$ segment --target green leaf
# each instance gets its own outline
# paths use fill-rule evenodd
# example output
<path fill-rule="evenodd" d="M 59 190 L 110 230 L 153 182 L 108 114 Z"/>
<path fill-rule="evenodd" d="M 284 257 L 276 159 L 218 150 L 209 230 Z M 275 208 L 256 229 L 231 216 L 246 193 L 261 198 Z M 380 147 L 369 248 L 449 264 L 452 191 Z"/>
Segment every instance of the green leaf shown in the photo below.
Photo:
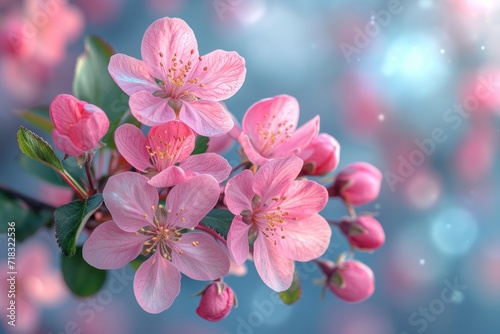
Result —
<path fill-rule="evenodd" d="M 86 200 L 82 201 L 78 200 L 64 205 L 55 210 L 54 216 L 55 218 L 55 229 L 57 241 L 64 255 L 69 256 L 73 256 L 75 253 L 77 240 L 80 233 L 85 224 L 90 217 L 101 205 L 103 201 L 103 195 L 99 193 L 93 195 Z"/>
<path fill-rule="evenodd" d="M 49 115 L 49 106 L 42 106 L 26 110 L 22 110 L 18 112 L 21 118 L 36 126 L 42 130 L 50 133 L 50 131 L 55 127 Z"/>
<path fill-rule="evenodd" d="M 144 255 L 140 255 L 135 259 L 133 260 L 129 263 L 131 267 L 135 270 L 137 270 L 141 264 L 147 260 L 147 257 L 143 256 Z"/>
<path fill-rule="evenodd" d="M 43 163 L 59 171 L 65 171 L 61 163 L 51 147 L 47 142 L 37 135 L 29 130 L 22 126 L 21 126 L 17 133 L 17 138 L 20 150 L 27 156 L 33 159 Z"/>
<path fill-rule="evenodd" d="M 281 299 L 284 303 L 288 305 L 292 305 L 293 304 L 299 300 L 302 294 L 302 290 L 299 277 L 298 276 L 295 272 L 291 287 L 287 290 L 282 292 L 278 292 L 278 294 Z"/>
<path fill-rule="evenodd" d="M 100 38 L 96 36 L 88 36 L 85 41 L 85 52 L 79 56 L 76 64 L 75 73 L 73 84 L 73 94 L 79 99 L 98 106 L 106 113 L 110 121 L 110 126 L 107 134 L 103 140 L 107 145 L 106 148 L 115 148 L 113 137 L 116 128 L 120 123 L 120 121 L 128 110 L 128 102 L 129 96 L 121 90 L 109 74 L 108 69 L 110 58 L 115 52 L 110 45 Z"/>
<path fill-rule="evenodd" d="M 48 224 L 52 217 L 52 212 L 49 210 L 38 210 L 30 209 L 29 204 L 2 191 L 0 191 L 0 233 L 7 233 L 7 222 L 15 222 L 16 228 L 16 240 L 21 242 L 36 232 L 41 227 Z"/>
<path fill-rule="evenodd" d="M 76 247 L 75 256 L 71 257 L 61 256 L 61 267 L 64 280 L 71 291 L 76 295 L 80 297 L 85 297 L 90 296 L 98 292 L 104 284 L 106 280 L 106 271 L 97 269 L 89 265 L 82 257 L 82 246 Z"/>
<path fill-rule="evenodd" d="M 209 138 L 204 136 L 198 135 L 197 135 L 195 143 L 195 147 L 191 155 L 201 154 L 206 152 L 208 148 L 208 146 Z"/>
<path fill-rule="evenodd" d="M 226 210 L 217 209 L 213 209 L 202 219 L 200 223 L 205 226 L 217 232 L 222 237 L 227 240 L 227 235 L 232 221 L 235 216 L 230 212 Z"/>

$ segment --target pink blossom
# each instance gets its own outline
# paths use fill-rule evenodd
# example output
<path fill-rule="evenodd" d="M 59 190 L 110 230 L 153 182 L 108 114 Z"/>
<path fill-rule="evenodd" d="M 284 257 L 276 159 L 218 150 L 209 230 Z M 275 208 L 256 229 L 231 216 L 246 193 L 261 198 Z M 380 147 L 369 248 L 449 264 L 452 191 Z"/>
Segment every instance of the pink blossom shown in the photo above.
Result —
<path fill-rule="evenodd" d="M 343 233 L 348 239 L 350 244 L 355 247 L 362 250 L 374 250 L 380 247 L 385 241 L 385 233 L 380 223 L 374 217 L 366 215 L 356 217 L 355 219 L 345 219 L 341 221 L 340 228 Z"/>
<path fill-rule="evenodd" d="M 234 292 L 226 283 L 218 281 L 219 282 L 214 282 L 208 285 L 202 293 L 202 296 L 198 307 L 195 312 L 201 317 L 207 320 L 215 322 L 223 319 L 229 314 L 235 302 Z"/>
<path fill-rule="evenodd" d="M 362 205 L 374 200 L 378 197 L 380 191 L 382 180 L 382 173 L 374 166 L 368 163 L 362 162 L 357 162 L 344 167 L 338 174 L 333 185 L 329 189 L 330 196 L 337 196 L 342 198 L 347 203 L 354 205 Z"/>
<path fill-rule="evenodd" d="M 147 172 L 150 179 L 149 184 L 158 187 L 170 187 L 197 175 L 202 174 L 212 175 L 219 183 L 224 181 L 229 175 L 231 167 L 224 158 L 214 153 L 207 153 L 190 156 L 195 146 L 195 135 L 191 129 L 183 123 L 178 121 L 172 121 L 159 126 L 152 127 L 145 138 L 140 129 L 130 124 L 124 124 L 115 131 L 115 141 L 118 150 L 131 165 L 141 172 Z"/>
<path fill-rule="evenodd" d="M 336 264 L 329 261 L 322 260 L 318 262 L 321 269 L 326 274 L 326 285 L 335 295 L 344 300 L 350 302 L 359 302 L 368 298 L 373 294 L 375 288 L 373 271 L 367 266 L 359 261 L 351 260 L 341 260 L 341 262 Z"/>
<path fill-rule="evenodd" d="M 296 130 L 299 117 L 299 106 L 298 102 L 294 97 L 286 95 L 280 95 L 275 97 L 261 100 L 250 107 L 247 111 L 243 119 L 242 130 L 238 140 L 249 160 L 256 165 L 262 165 L 276 158 L 283 158 L 297 155 L 317 136 L 319 129 L 319 116 L 317 116 L 300 128 Z"/>
<path fill-rule="evenodd" d="M 254 240 L 253 247 L 253 255 L 257 271 L 265 283 L 275 291 L 283 291 L 289 288 L 292 282 L 294 271 L 294 260 L 301 261 L 309 261 L 322 255 L 328 247 L 331 235 L 331 230 L 327 222 L 318 213 L 326 205 L 328 198 L 326 189 L 317 183 L 309 180 L 295 180 L 301 170 L 303 163 L 297 156 L 284 159 L 276 159 L 262 166 L 255 175 L 247 169 L 228 181 L 225 192 L 225 199 L 229 209 L 235 216 L 228 234 L 228 248 L 231 255 L 237 263 L 241 264 L 246 260 L 249 252 L 249 239 Z"/>
<path fill-rule="evenodd" d="M 310 143 L 298 156 L 304 160 L 303 174 L 308 175 L 324 175 L 336 169 L 340 160 L 340 145 L 336 139 L 330 135 L 325 133 L 321 133 L 313 139 Z"/>
<path fill-rule="evenodd" d="M 205 136 L 212 136 L 226 133 L 234 126 L 231 117 L 218 102 L 234 95 L 243 83 L 246 72 L 244 59 L 235 52 L 216 50 L 204 56 L 199 56 L 197 42 L 193 32 L 182 19 L 166 17 L 158 20 L 148 27 L 144 35 L 141 47 L 142 61 L 122 54 L 113 55 L 108 68 L 111 75 L 124 92 L 130 95 L 129 105 L 132 113 L 142 124 L 156 126 L 172 120 L 177 119 L 185 123 L 198 133 Z"/>
<path fill-rule="evenodd" d="M 95 148 L 106 133 L 109 127 L 109 121 L 105 113 L 99 107 L 77 99 L 71 95 L 61 94 L 54 98 L 50 105 L 50 115 L 55 127 L 52 131 L 52 135 L 55 146 L 64 153 L 71 156 L 79 156 L 84 153 Z"/>
<path fill-rule="evenodd" d="M 108 181 L 103 193 L 105 203 L 112 216 L 113 220 L 105 222 L 96 228 L 85 243 L 83 249 L 83 257 L 91 265 L 100 269 L 117 269 L 123 267 L 140 254 L 151 255 L 137 270 L 134 280 L 134 291 L 137 301 L 144 310 L 150 313 L 158 313 L 170 307 L 180 290 L 180 272 L 195 280 L 213 280 L 224 276 L 229 271 L 229 259 L 213 238 L 204 233 L 182 231 L 194 228 L 199 222 L 215 205 L 219 196 L 219 185 L 215 179 L 208 175 L 196 176 L 172 188 L 167 197 L 165 207 L 158 204 L 159 197 L 156 188 L 148 184 L 148 179 L 136 173 L 126 172 L 111 177 Z"/>

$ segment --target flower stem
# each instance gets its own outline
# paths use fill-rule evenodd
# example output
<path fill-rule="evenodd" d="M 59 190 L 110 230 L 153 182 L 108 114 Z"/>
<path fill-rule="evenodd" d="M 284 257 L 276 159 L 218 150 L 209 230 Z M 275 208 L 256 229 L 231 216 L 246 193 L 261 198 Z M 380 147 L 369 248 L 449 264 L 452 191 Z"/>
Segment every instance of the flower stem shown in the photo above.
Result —
<path fill-rule="evenodd" d="M 82 200 L 88 197 L 86 192 L 76 180 L 65 170 L 64 171 L 60 173 L 60 174 L 68 185 L 69 185 L 78 196 L 81 200 Z"/>
<path fill-rule="evenodd" d="M 94 183 L 93 182 L 92 173 L 90 169 L 90 163 L 88 160 L 85 164 L 85 171 L 88 179 L 89 185 L 89 195 L 95 193 Z"/>

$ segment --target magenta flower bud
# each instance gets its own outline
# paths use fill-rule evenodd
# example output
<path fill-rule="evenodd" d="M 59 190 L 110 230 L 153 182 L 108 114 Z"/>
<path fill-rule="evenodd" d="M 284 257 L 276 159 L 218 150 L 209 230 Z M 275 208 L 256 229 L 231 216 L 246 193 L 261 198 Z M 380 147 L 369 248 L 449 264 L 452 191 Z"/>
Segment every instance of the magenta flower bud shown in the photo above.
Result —
<path fill-rule="evenodd" d="M 55 146 L 61 151 L 68 155 L 77 157 L 88 151 L 97 147 L 100 141 L 106 133 L 109 127 L 109 121 L 105 113 L 99 107 L 77 99 L 70 95 L 62 94 L 55 97 L 51 104 L 49 109 L 51 118 L 55 127 L 52 131 L 52 135 Z"/>
<path fill-rule="evenodd" d="M 371 251 L 380 247 L 385 241 L 385 233 L 380 223 L 374 217 L 365 215 L 352 219 L 345 219 L 340 222 L 340 229 L 347 238 L 351 245 L 361 250 L 367 250 Z"/>
<path fill-rule="evenodd" d="M 380 191 L 382 179 L 382 173 L 374 166 L 370 164 L 362 162 L 357 162 L 344 167 L 338 174 L 333 185 L 329 189 L 329 195 L 341 197 L 346 203 L 354 205 L 362 205 L 374 200 L 378 197 Z"/>
<path fill-rule="evenodd" d="M 215 322 L 223 319 L 229 314 L 235 302 L 235 298 L 233 290 L 224 282 L 213 282 L 206 287 L 202 294 L 201 300 L 196 312 L 199 316 L 207 320 Z"/>
<path fill-rule="evenodd" d="M 346 260 L 331 267 L 332 272 L 329 276 L 327 273 L 327 287 L 336 295 L 340 298 L 348 302 L 360 302 L 370 297 L 374 291 L 374 277 L 373 272 L 369 267 L 362 263 L 354 260 Z"/>
<path fill-rule="evenodd" d="M 321 133 L 313 139 L 307 147 L 298 156 L 304 160 L 304 164 L 302 172 L 305 175 L 310 175 L 319 176 L 324 175 L 336 169 L 339 163 L 340 157 L 340 145 L 337 140 L 330 135 L 325 133 Z"/>

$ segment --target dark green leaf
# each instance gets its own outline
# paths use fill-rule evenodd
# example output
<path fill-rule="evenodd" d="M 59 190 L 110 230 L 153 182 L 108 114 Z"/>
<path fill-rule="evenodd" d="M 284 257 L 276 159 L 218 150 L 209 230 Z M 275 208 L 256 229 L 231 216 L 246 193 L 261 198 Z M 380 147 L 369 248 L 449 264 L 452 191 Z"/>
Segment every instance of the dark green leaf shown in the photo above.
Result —
<path fill-rule="evenodd" d="M 207 215 L 207 216 L 202 219 L 200 223 L 205 226 L 217 232 L 221 236 L 225 239 L 227 239 L 227 235 L 233 219 L 234 215 L 230 212 L 226 210 L 216 209 L 212 209 Z"/>
<path fill-rule="evenodd" d="M 209 138 L 204 136 L 198 135 L 197 135 L 195 143 L 195 147 L 192 153 L 192 155 L 201 154 L 206 152 L 208 148 L 208 146 Z"/>
<path fill-rule="evenodd" d="M 50 131 L 55 127 L 49 115 L 49 106 L 41 106 L 43 107 L 38 107 L 26 110 L 22 110 L 18 112 L 21 118 L 27 121 L 36 126 L 42 130 L 50 133 Z"/>
<path fill-rule="evenodd" d="M 115 148 L 113 137 L 114 131 L 119 124 L 124 115 L 128 110 L 128 102 L 129 96 L 121 90 L 111 77 L 108 71 L 108 67 L 110 58 L 115 52 L 105 41 L 96 36 L 88 36 L 85 42 L 85 51 L 77 60 L 73 85 L 73 94 L 79 99 L 98 106 L 106 113 L 110 121 L 110 126 L 107 134 L 102 141 L 106 143 L 108 148 Z"/>
<path fill-rule="evenodd" d="M 21 242 L 36 232 L 41 227 L 48 223 L 52 217 L 52 212 L 49 210 L 38 210 L 30 209 L 29 205 L 23 201 L 8 194 L 0 190 L 0 233 L 7 233 L 7 222 L 15 222 L 16 226 L 16 240 Z"/>
<path fill-rule="evenodd" d="M 45 164 L 57 170 L 62 171 L 64 170 L 63 166 L 54 152 L 52 148 L 47 142 L 37 135 L 29 130 L 21 126 L 17 133 L 17 138 L 20 150 L 26 155 L 32 159 L 36 160 Z"/>
<path fill-rule="evenodd" d="M 278 292 L 278 294 L 281 299 L 284 303 L 288 305 L 292 305 L 293 304 L 299 300 L 302 294 L 302 291 L 299 277 L 298 276 L 295 272 L 293 281 L 291 287 L 287 290 L 282 292 Z"/>
<path fill-rule="evenodd" d="M 103 286 L 106 280 L 106 271 L 97 269 L 89 265 L 82 257 L 82 247 L 80 246 L 76 248 L 75 256 L 70 258 L 65 256 L 61 256 L 61 267 L 64 280 L 71 291 L 76 295 L 80 297 L 86 297 L 97 293 Z"/>
<path fill-rule="evenodd" d="M 89 218 L 101 205 L 103 201 L 102 194 L 98 193 L 83 201 L 77 200 L 57 208 L 54 215 L 55 219 L 55 229 L 57 241 L 65 256 L 73 256 L 75 252 L 77 239 L 82 229 Z"/>

